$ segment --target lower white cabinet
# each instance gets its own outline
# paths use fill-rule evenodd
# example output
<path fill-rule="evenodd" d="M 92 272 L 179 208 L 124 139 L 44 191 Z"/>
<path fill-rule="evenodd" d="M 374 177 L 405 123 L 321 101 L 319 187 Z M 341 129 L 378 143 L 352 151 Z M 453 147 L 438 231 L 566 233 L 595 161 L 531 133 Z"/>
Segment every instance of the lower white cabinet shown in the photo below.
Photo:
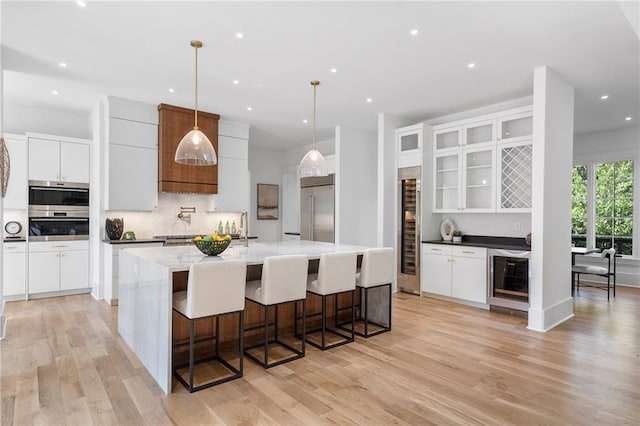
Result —
<path fill-rule="evenodd" d="M 85 289 L 89 288 L 89 241 L 84 240 L 80 241 L 61 241 L 29 242 L 29 260 L 28 293 L 32 294 L 70 290 Z"/>
<path fill-rule="evenodd" d="M 4 243 L 3 268 L 3 294 L 5 297 L 12 296 L 24 296 L 26 287 L 26 242 L 11 242 L 9 243 Z"/>
<path fill-rule="evenodd" d="M 118 300 L 119 261 L 119 255 L 121 250 L 125 248 L 159 247 L 164 246 L 161 240 L 160 242 L 146 242 L 124 243 L 113 244 L 109 243 L 104 243 L 104 274 L 103 278 L 104 286 L 104 300 L 111 305 L 116 305 Z"/>
<path fill-rule="evenodd" d="M 429 293 L 451 297 L 458 299 L 485 304 L 487 303 L 487 254 L 485 248 L 465 246 L 457 246 L 434 244 L 423 244 L 422 257 L 421 291 Z"/>

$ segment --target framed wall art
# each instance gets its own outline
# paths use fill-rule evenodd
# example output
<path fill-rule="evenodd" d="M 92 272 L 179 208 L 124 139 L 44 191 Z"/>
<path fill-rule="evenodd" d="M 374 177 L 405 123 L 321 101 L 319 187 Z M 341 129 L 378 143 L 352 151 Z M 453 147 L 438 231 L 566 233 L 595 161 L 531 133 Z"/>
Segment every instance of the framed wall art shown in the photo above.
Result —
<path fill-rule="evenodd" d="M 259 184 L 257 186 L 257 220 L 278 220 L 279 214 L 279 189 L 278 185 L 270 184 Z"/>

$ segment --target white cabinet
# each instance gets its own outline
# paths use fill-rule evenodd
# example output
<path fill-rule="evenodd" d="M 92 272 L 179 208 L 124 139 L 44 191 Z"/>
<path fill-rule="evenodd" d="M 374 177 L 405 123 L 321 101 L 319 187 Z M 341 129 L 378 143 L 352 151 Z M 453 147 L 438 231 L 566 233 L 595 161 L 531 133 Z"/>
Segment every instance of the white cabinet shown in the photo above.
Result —
<path fill-rule="evenodd" d="M 434 126 L 433 205 L 433 213 L 453 212 L 529 212 L 531 208 L 531 157 L 532 111 L 531 106 L 516 109 Z"/>
<path fill-rule="evenodd" d="M 157 207 L 158 195 L 157 183 L 158 179 L 158 126 L 157 109 L 155 105 L 148 104 L 112 97 L 108 97 L 103 105 L 103 109 L 107 126 L 105 134 L 106 142 L 104 161 L 104 167 L 107 172 L 105 182 L 105 210 L 136 211 L 152 211 Z"/>
<path fill-rule="evenodd" d="M 90 171 L 90 141 L 84 140 L 42 135 L 28 137 L 28 150 L 29 180 L 66 182 L 89 183 Z"/>
<path fill-rule="evenodd" d="M 3 268 L 3 293 L 5 297 L 18 296 L 24 296 L 26 287 L 26 242 L 12 242 L 10 243 L 4 243 Z"/>
<path fill-rule="evenodd" d="M 104 252 L 104 273 L 103 277 L 104 287 L 104 300 L 111 305 L 116 305 L 118 300 L 119 261 L 120 251 L 126 248 L 163 247 L 163 242 L 146 242 L 124 243 L 110 244 L 112 243 L 103 243 Z"/>
<path fill-rule="evenodd" d="M 66 290 L 89 289 L 89 240 L 80 241 L 63 241 L 29 242 L 28 247 L 28 268 L 29 272 L 28 279 L 28 294 L 33 294 Z"/>
<path fill-rule="evenodd" d="M 250 176 L 248 168 L 248 139 L 228 136 L 219 133 L 218 140 L 218 194 L 211 196 L 211 201 L 207 207 L 207 211 L 219 212 L 232 211 L 240 212 L 249 211 L 250 201 Z M 227 126 L 221 126 L 222 132 Z"/>
<path fill-rule="evenodd" d="M 497 149 L 497 212 L 530 212 L 532 205 L 532 158 L 533 148 L 531 140 L 525 140 L 520 142 L 504 143 L 498 144 Z"/>
<path fill-rule="evenodd" d="M 8 184 L 6 195 L 4 201 L 4 209 L 27 209 L 28 204 L 27 195 L 27 138 L 23 136 L 5 134 L 4 136 L 7 149 L 9 153 L 11 170 L 11 175 Z"/>
<path fill-rule="evenodd" d="M 431 244 L 423 244 L 422 263 L 421 291 L 428 293 L 455 298 L 461 300 L 483 304 L 487 304 L 487 267 L 486 248 Z"/>
<path fill-rule="evenodd" d="M 422 159 L 423 137 L 424 128 L 423 124 L 416 124 L 418 125 L 407 126 L 402 128 L 396 129 L 396 148 L 399 168 L 418 166 L 422 166 Z"/>

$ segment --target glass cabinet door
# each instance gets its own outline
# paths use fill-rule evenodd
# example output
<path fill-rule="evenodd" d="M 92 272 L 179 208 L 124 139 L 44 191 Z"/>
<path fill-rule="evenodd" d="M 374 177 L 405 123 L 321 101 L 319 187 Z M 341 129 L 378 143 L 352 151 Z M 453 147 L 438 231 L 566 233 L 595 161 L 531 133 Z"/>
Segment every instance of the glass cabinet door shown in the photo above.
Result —
<path fill-rule="evenodd" d="M 464 202 L 463 206 L 464 210 L 488 210 L 490 211 L 494 209 L 495 167 L 494 168 L 495 161 L 494 148 L 485 149 L 464 150 L 464 183 L 465 187 L 464 196 Z"/>
<path fill-rule="evenodd" d="M 435 169 L 434 202 L 434 211 L 458 211 L 460 208 L 460 157 L 459 153 L 451 153 L 453 154 L 435 156 L 434 161 Z"/>
<path fill-rule="evenodd" d="M 408 151 L 414 151 L 420 149 L 420 142 L 418 133 L 408 133 L 400 135 L 399 148 L 401 154 Z"/>
<path fill-rule="evenodd" d="M 460 126 L 455 128 L 445 129 L 439 130 L 434 132 L 434 150 L 436 151 L 460 147 L 462 145 L 461 130 Z"/>
<path fill-rule="evenodd" d="M 464 146 L 472 146 L 483 144 L 490 144 L 495 143 L 496 139 L 495 134 L 495 120 L 488 120 L 470 124 L 464 126 Z"/>
<path fill-rule="evenodd" d="M 502 118 L 498 121 L 499 125 L 499 136 L 498 140 L 501 142 L 512 142 L 527 139 L 531 139 L 532 133 L 533 118 L 531 112 L 529 112 Z"/>

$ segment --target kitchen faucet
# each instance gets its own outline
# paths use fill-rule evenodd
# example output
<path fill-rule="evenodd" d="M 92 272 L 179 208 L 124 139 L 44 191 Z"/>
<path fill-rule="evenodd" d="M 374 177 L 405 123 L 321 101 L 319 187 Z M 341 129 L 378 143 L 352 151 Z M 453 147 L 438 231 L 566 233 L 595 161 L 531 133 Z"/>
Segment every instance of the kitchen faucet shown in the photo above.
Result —
<path fill-rule="evenodd" d="M 244 246 L 248 248 L 248 213 L 249 212 L 245 211 L 241 213 L 240 222 L 240 226 L 242 229 L 243 236 L 244 240 Z"/>
<path fill-rule="evenodd" d="M 190 224 L 191 222 L 191 213 L 196 213 L 196 208 L 194 207 L 180 207 L 180 211 L 177 216 L 180 219 Z M 186 215 L 184 214 L 187 213 Z"/>

